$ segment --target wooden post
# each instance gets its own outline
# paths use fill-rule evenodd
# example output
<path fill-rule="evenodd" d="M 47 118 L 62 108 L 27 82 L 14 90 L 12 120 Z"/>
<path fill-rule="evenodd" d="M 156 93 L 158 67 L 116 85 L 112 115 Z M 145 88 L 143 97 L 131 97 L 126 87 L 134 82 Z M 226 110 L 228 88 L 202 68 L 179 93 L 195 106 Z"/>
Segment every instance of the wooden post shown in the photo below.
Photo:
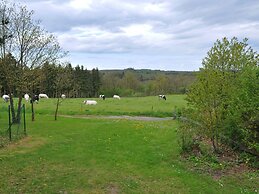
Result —
<path fill-rule="evenodd" d="M 27 135 L 26 126 L 26 121 L 25 108 L 25 104 L 23 104 L 23 115 L 24 129 L 24 135 L 26 136 Z"/>
<path fill-rule="evenodd" d="M 11 108 L 9 104 L 8 108 L 8 112 L 9 116 L 8 114 L 9 120 L 9 126 L 8 130 L 9 134 L 9 140 L 11 141 L 12 140 L 11 127 Z"/>
<path fill-rule="evenodd" d="M 33 107 L 34 103 L 32 99 L 31 101 L 31 105 L 32 117 L 32 121 L 34 121 L 34 105 Z"/>

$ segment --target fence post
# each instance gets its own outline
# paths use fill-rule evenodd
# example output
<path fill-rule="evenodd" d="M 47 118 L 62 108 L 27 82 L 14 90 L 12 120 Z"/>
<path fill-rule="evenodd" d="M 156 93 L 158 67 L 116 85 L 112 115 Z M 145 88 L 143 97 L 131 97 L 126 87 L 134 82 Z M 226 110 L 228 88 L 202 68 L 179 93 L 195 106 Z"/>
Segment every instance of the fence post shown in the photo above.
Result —
<path fill-rule="evenodd" d="M 25 104 L 23 104 L 23 116 L 24 122 L 23 120 L 24 124 L 24 135 L 26 136 L 27 135 L 26 126 L 26 121 L 25 108 Z"/>
<path fill-rule="evenodd" d="M 8 108 L 8 112 L 9 116 L 8 115 L 9 119 L 9 126 L 8 130 L 9 134 L 9 140 L 11 141 L 12 140 L 11 127 L 11 109 L 9 104 Z"/>

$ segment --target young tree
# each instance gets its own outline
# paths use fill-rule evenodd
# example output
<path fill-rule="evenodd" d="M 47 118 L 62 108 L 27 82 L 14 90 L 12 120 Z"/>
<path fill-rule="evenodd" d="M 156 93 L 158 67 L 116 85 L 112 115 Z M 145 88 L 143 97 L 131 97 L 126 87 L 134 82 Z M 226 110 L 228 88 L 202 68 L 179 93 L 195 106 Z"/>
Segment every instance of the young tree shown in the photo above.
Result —
<path fill-rule="evenodd" d="M 55 80 L 57 82 L 55 83 L 56 89 L 56 96 L 57 100 L 55 114 L 55 120 L 57 120 L 58 113 L 59 107 L 61 104 L 65 99 L 66 98 L 61 98 L 61 94 L 62 95 L 64 90 L 66 89 L 66 85 L 68 80 L 66 80 L 67 76 L 67 73 L 65 68 L 64 68 L 60 65 L 56 67 L 56 74 L 57 72 L 56 76 L 57 76 Z"/>

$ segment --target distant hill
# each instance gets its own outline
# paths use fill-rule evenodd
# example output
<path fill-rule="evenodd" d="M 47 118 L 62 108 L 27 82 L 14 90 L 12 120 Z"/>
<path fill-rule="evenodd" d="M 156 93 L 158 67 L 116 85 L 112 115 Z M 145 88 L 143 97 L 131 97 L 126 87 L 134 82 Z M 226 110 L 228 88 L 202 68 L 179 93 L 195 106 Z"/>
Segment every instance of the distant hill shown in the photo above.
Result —
<path fill-rule="evenodd" d="M 140 69 L 127 68 L 127 69 L 118 70 L 120 69 L 109 70 L 99 70 L 100 74 L 103 75 L 108 74 L 112 74 L 118 77 L 122 78 L 125 73 L 127 72 L 131 72 L 135 74 L 138 77 L 140 81 L 145 81 L 154 80 L 156 76 L 161 75 L 165 75 L 171 77 L 188 77 L 192 79 L 192 80 L 196 77 L 197 73 L 197 71 L 172 71 L 158 70 L 144 69 Z"/>
<path fill-rule="evenodd" d="M 99 74 L 101 78 L 101 92 L 111 96 L 113 93 L 119 94 L 125 96 L 142 96 L 162 94 L 185 94 L 191 84 L 196 80 L 196 76 L 198 72 L 190 71 L 171 71 L 157 70 L 143 69 L 139 69 L 127 68 L 129 69 L 118 70 L 120 69 L 108 70 L 99 70 Z"/>

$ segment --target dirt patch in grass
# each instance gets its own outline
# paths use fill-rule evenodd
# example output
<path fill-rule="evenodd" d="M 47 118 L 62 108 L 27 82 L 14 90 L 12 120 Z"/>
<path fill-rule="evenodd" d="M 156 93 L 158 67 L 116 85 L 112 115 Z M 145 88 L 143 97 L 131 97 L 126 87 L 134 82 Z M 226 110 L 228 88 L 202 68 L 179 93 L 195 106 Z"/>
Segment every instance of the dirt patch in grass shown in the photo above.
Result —
<path fill-rule="evenodd" d="M 0 150 L 0 154 L 5 154 L 22 153 L 26 153 L 34 150 L 40 147 L 46 143 L 46 140 L 41 138 L 32 138 L 31 136 L 27 136 L 17 141 L 12 143 L 12 142 L 5 147 L 1 149 Z"/>
<path fill-rule="evenodd" d="M 217 180 L 225 176 L 238 176 L 244 174 L 254 173 L 259 170 L 258 168 L 250 166 L 250 165 L 240 158 L 240 156 L 236 153 L 232 151 L 228 150 L 223 153 L 216 156 L 216 158 L 220 167 L 221 168 L 216 168 L 211 170 L 210 174 L 212 174 L 213 178 Z"/>
<path fill-rule="evenodd" d="M 239 155 L 236 153 L 232 151 L 229 150 L 217 155 L 216 154 L 208 156 L 201 155 L 200 153 L 197 157 L 197 155 L 182 155 L 182 159 L 186 162 L 187 162 L 187 166 L 193 171 L 199 172 L 201 173 L 208 174 L 215 180 L 219 180 L 223 178 L 230 177 L 240 177 L 241 181 L 241 177 L 248 176 L 254 176 L 254 178 L 250 177 L 251 181 L 257 182 L 258 181 L 259 183 L 259 172 L 257 167 L 253 167 L 251 166 L 247 163 L 241 160 Z"/>
<path fill-rule="evenodd" d="M 218 180 L 226 176 L 239 176 L 244 174 L 256 172 L 256 169 L 252 168 L 245 164 L 241 164 L 243 163 L 240 164 L 232 165 L 223 169 L 220 169 L 208 170 L 209 174 L 210 173 L 214 180 Z"/>
<path fill-rule="evenodd" d="M 120 190 L 118 185 L 116 184 L 109 184 L 107 188 L 107 193 L 112 194 L 116 194 L 120 193 Z"/>

